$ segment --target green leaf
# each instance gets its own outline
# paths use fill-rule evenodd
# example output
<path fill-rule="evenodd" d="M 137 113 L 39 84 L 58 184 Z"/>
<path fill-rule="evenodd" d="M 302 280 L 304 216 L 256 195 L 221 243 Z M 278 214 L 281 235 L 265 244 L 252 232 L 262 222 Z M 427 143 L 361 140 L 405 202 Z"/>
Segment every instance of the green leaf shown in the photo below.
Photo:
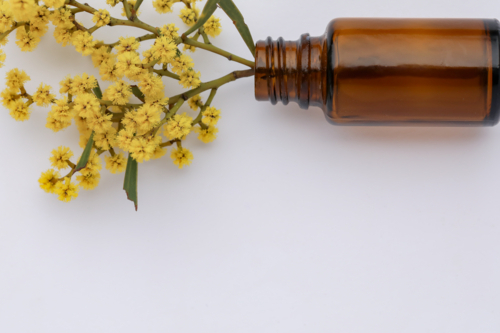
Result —
<path fill-rule="evenodd" d="M 93 144 L 93 140 L 94 132 L 92 132 L 90 137 L 82 154 L 75 168 L 75 173 L 86 167 L 92 148 Z"/>
<path fill-rule="evenodd" d="M 124 180 L 124 186 L 123 188 L 126 192 L 128 199 L 134 202 L 136 211 L 137 211 L 138 207 L 137 181 L 138 173 L 138 165 L 136 160 L 132 158 L 129 152 L 129 154 L 126 169 Z"/>
<path fill-rule="evenodd" d="M 224 11 L 232 20 L 253 56 L 255 56 L 255 44 L 253 40 L 252 36 L 248 27 L 244 20 L 244 18 L 232 0 L 219 0 L 219 5 Z"/>
<path fill-rule="evenodd" d="M 133 93 L 140 101 L 144 103 L 145 101 L 145 97 L 143 93 L 141 91 L 137 86 L 138 85 L 131 85 L 132 91 Z"/>
<path fill-rule="evenodd" d="M 208 0 L 204 7 L 202 12 L 196 23 L 189 29 L 183 35 L 187 36 L 193 32 L 201 27 L 210 17 L 215 11 L 217 8 L 217 4 L 221 1 L 219 0 Z"/>
<path fill-rule="evenodd" d="M 233 0 L 208 0 L 197 22 L 188 30 L 184 33 L 185 37 L 201 27 L 210 17 L 215 11 L 218 5 L 222 8 L 227 15 L 231 18 L 237 29 L 253 56 L 255 56 L 255 44 L 249 29 L 244 20 L 243 16 L 234 3 Z"/>
<path fill-rule="evenodd" d="M 97 85 L 96 87 L 92 89 L 94 93 L 98 99 L 102 99 L 103 95 L 98 82 L 97 81 Z"/>

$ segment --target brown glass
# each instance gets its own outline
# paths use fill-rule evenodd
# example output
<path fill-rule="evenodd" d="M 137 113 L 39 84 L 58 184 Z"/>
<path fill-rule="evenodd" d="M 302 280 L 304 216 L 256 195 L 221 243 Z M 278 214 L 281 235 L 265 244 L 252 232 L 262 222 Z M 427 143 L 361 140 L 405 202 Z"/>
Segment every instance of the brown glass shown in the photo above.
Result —
<path fill-rule="evenodd" d="M 500 60 L 499 21 L 491 19 L 389 19 L 343 18 L 331 21 L 322 37 L 314 37 L 304 34 L 296 41 L 273 40 L 269 37 L 263 41 L 258 41 L 256 45 L 255 76 L 255 95 L 257 100 L 268 100 L 275 105 L 279 100 L 286 104 L 290 101 L 296 102 L 306 110 L 310 105 L 321 107 L 330 123 L 352 125 L 420 124 L 449 125 L 494 125 L 499 121 L 500 105 L 499 65 Z"/>

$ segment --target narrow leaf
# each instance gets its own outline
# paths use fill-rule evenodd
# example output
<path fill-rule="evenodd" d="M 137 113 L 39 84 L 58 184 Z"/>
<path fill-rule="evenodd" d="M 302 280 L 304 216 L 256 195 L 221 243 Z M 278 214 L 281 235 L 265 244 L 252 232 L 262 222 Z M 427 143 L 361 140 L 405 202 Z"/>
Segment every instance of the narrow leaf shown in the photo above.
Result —
<path fill-rule="evenodd" d="M 75 173 L 86 167 L 92 148 L 93 144 L 93 140 L 94 132 L 92 132 L 90 137 L 82 154 L 79 161 L 76 166 L 74 173 L 75 171 Z"/>
<path fill-rule="evenodd" d="M 255 44 L 249 29 L 247 25 L 244 21 L 244 17 L 238 9 L 232 0 L 219 0 L 219 5 L 224 11 L 232 20 L 253 56 L 255 56 Z"/>
<path fill-rule="evenodd" d="M 144 95 L 141 91 L 137 86 L 138 85 L 131 85 L 132 91 L 132 92 L 140 101 L 144 103 L 145 101 L 145 97 Z"/>
<path fill-rule="evenodd" d="M 93 89 L 94 94 L 95 94 L 98 99 L 102 99 L 103 95 L 98 82 L 97 81 L 97 86 L 94 88 Z"/>
<path fill-rule="evenodd" d="M 137 181 L 138 171 L 138 165 L 136 160 L 129 154 L 125 173 L 124 182 L 124 186 L 123 188 L 126 192 L 128 199 L 134 202 L 136 211 L 137 211 L 138 207 Z"/>
<path fill-rule="evenodd" d="M 185 36 L 189 36 L 189 34 L 190 34 L 201 27 L 210 17 L 215 11 L 217 8 L 217 4 L 221 1 L 219 0 L 208 0 L 204 7 L 202 12 L 196 23 L 189 29 L 184 33 Z"/>

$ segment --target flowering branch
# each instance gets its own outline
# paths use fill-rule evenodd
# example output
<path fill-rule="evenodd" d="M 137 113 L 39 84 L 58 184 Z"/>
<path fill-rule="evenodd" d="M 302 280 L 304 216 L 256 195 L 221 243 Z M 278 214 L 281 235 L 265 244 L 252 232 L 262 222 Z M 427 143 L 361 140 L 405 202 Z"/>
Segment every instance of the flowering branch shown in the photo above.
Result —
<path fill-rule="evenodd" d="M 205 143 L 215 141 L 218 131 L 216 127 L 221 112 L 211 105 L 220 88 L 229 82 L 254 75 L 254 61 L 245 59 L 213 45 L 209 39 L 221 33 L 220 20 L 211 15 L 215 9 L 214 5 L 220 4 L 235 23 L 247 43 L 251 38 L 231 0 L 208 0 L 201 16 L 194 0 L 174 1 L 183 5 L 179 16 L 191 28 L 181 35 L 173 22 L 157 28 L 139 19 L 142 0 L 106 0 L 111 7 L 121 3 L 124 19 L 112 17 L 106 9 L 98 9 L 75 0 L 44 0 L 44 4 L 22 0 L 8 0 L 0 3 L 0 44 L 5 44 L 7 36 L 16 30 L 16 43 L 22 51 L 32 51 L 46 32 L 49 20 L 55 25 L 54 38 L 64 46 L 73 45 L 76 51 L 91 58 L 93 66 L 99 68 L 100 82 L 93 76 L 85 73 L 72 77 L 67 76 L 60 82 L 59 97 L 52 93 L 52 88 L 42 83 L 32 95 L 25 90 L 25 83 L 31 79 L 25 72 L 16 68 L 7 72 L 6 88 L 1 94 L 2 102 L 15 120 L 22 121 L 29 119 L 33 107 L 52 107 L 48 113 L 46 127 L 55 132 L 63 130 L 75 122 L 80 134 L 80 146 L 84 148 L 78 159 L 72 161 L 73 153 L 68 147 L 61 146 L 53 150 L 50 159 L 52 168 L 43 173 L 39 180 L 40 187 L 47 192 L 57 194 L 61 201 L 70 201 L 77 197 L 80 189 L 93 190 L 99 183 L 102 166 L 101 155 L 104 155 L 106 169 L 113 173 L 125 172 L 124 187 L 128 197 L 137 205 L 137 171 L 140 163 L 165 156 L 168 147 L 173 146 L 170 153 L 173 163 L 181 169 L 191 163 L 193 155 L 181 142 L 192 132 L 197 133 L 198 139 Z M 219 55 L 250 68 L 234 71 L 215 80 L 204 82 L 187 52 L 195 52 L 198 48 Z M 94 40 L 93 34 L 100 28 L 130 26 L 148 32 L 140 37 L 120 37 L 117 41 L 109 43 Z M 173 96 L 166 96 L 163 78 L 173 79 L 186 90 Z M 172 12 L 173 0 L 153 0 L 153 6 L 160 13 Z M 91 14 L 94 25 L 87 27 L 76 21 L 76 15 Z M 155 40 L 149 48 L 145 48 L 142 41 Z M 0 67 L 7 56 L 0 49 Z M 205 103 L 199 94 L 210 91 Z M 111 82 L 103 91 L 100 86 L 103 81 Z M 68 168 L 68 172 L 62 177 L 59 172 Z M 132 95 L 138 99 L 139 103 L 131 101 Z M 186 103 L 192 111 L 184 111 Z M 187 112 L 196 112 L 193 117 Z M 203 42 L 197 41 L 201 35 Z M 73 182 L 74 175 L 78 183 Z"/>

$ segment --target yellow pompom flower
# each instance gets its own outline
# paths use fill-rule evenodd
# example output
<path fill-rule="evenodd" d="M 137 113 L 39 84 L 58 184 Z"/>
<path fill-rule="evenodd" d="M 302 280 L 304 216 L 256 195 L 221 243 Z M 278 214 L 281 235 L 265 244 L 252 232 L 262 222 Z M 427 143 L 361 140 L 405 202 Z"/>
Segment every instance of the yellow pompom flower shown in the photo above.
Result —
<path fill-rule="evenodd" d="M 16 44 L 20 47 L 21 51 L 26 52 L 30 52 L 34 50 L 37 45 L 40 41 L 40 37 L 36 36 L 31 32 L 28 32 L 24 29 L 17 29 L 16 36 L 17 39 Z"/>
<path fill-rule="evenodd" d="M 114 156 L 106 156 L 105 159 L 106 163 L 106 167 L 110 172 L 114 174 L 123 172 L 126 168 L 127 160 L 123 155 L 124 154 L 120 152 L 119 154 L 115 154 Z"/>
<path fill-rule="evenodd" d="M 36 5 L 34 0 L 10 0 L 10 7 L 14 16 L 15 17 L 17 21 L 30 21 L 34 13 L 37 5 Z"/>
<path fill-rule="evenodd" d="M 9 109 L 10 109 L 10 113 L 9 114 L 17 121 L 24 121 L 29 119 L 31 112 L 31 107 L 27 104 L 21 99 L 17 99 L 11 103 Z"/>
<path fill-rule="evenodd" d="M 141 66 L 141 60 L 138 54 L 134 52 L 126 52 L 118 55 L 118 60 L 116 64 L 116 68 L 118 75 L 123 75 L 131 79 L 135 77 L 140 74 L 144 70 L 137 65 Z"/>
<path fill-rule="evenodd" d="M 117 56 L 116 55 L 112 53 L 109 52 L 107 46 L 102 46 L 102 47 L 95 49 L 91 56 L 94 67 L 99 67 L 104 63 L 113 58 Z"/>
<path fill-rule="evenodd" d="M 51 109 L 52 117 L 57 120 L 67 123 L 70 122 L 74 115 L 74 109 L 69 105 L 67 97 L 63 97 L 62 99 L 56 100 L 54 105 L 53 105 Z"/>
<path fill-rule="evenodd" d="M 120 37 L 119 39 L 119 43 L 115 48 L 119 54 L 123 53 L 136 51 L 140 46 L 140 44 L 136 39 L 135 37 L 127 37 L 129 38 Z"/>
<path fill-rule="evenodd" d="M 202 103 L 200 95 L 195 95 L 195 96 L 191 98 L 188 101 L 188 105 L 191 106 L 189 107 L 195 111 L 199 108 L 201 103 Z"/>
<path fill-rule="evenodd" d="M 163 97 L 164 91 L 164 87 L 163 82 L 161 77 L 153 73 L 148 74 L 143 76 L 141 80 L 138 84 L 140 89 L 144 95 L 150 98 L 156 98 Z"/>
<path fill-rule="evenodd" d="M 179 37 L 179 35 L 177 31 L 179 30 L 174 23 L 170 23 L 172 24 L 164 25 L 160 28 L 160 31 L 161 35 L 171 39 L 174 39 Z"/>
<path fill-rule="evenodd" d="M 69 75 L 66 78 L 61 81 L 60 82 L 60 88 L 59 92 L 62 94 L 71 92 L 73 80 Z"/>
<path fill-rule="evenodd" d="M 52 111 L 48 113 L 46 127 L 54 131 L 55 132 L 57 132 L 71 125 L 70 121 L 67 122 L 59 120 L 55 118 L 54 119 L 54 114 Z"/>
<path fill-rule="evenodd" d="M 143 55 L 142 63 L 145 64 L 147 64 L 154 60 L 153 55 L 151 49 L 150 49 L 143 51 L 142 55 Z"/>
<path fill-rule="evenodd" d="M 176 55 L 177 50 L 177 46 L 173 40 L 167 37 L 163 36 L 156 39 L 155 42 L 151 48 L 151 53 L 155 59 L 160 59 L 160 61 L 164 63 L 168 63 L 173 60 Z"/>
<path fill-rule="evenodd" d="M 137 132 L 139 125 L 138 126 L 137 115 L 137 110 L 132 110 L 134 111 L 129 111 L 125 113 L 121 121 L 121 122 L 125 129 L 132 131 L 133 133 Z"/>
<path fill-rule="evenodd" d="M 197 13 L 195 8 L 194 10 L 190 8 L 185 8 L 181 9 L 179 17 L 181 18 L 184 23 L 190 26 L 194 24 L 197 20 Z"/>
<path fill-rule="evenodd" d="M 116 138 L 116 141 L 119 147 L 125 151 L 129 151 L 132 140 L 134 138 L 134 134 L 135 132 L 131 129 L 124 129 L 120 130 Z"/>
<path fill-rule="evenodd" d="M 148 131 L 158 124 L 161 119 L 161 109 L 158 108 L 146 103 L 138 109 L 136 115 L 135 119 L 137 123 L 139 129 L 143 131 Z"/>
<path fill-rule="evenodd" d="M 156 147 L 154 153 L 153 151 L 153 155 L 152 159 L 158 159 L 165 155 L 167 151 L 167 150 L 163 148 L 159 145 L 157 146 Z"/>
<path fill-rule="evenodd" d="M 66 46 L 70 44 L 71 44 L 72 34 L 72 27 L 64 27 L 57 26 L 59 27 L 56 27 L 53 34 L 55 38 L 57 43 L 62 44 L 62 46 Z"/>
<path fill-rule="evenodd" d="M 2 33 L 10 29 L 12 25 L 13 25 L 15 21 L 13 17 L 12 11 L 10 7 L 10 5 L 8 1 L 4 1 L 0 3 L 0 33 Z"/>
<path fill-rule="evenodd" d="M 1 93 L 2 103 L 6 108 L 10 109 L 11 106 L 13 102 L 19 98 L 19 95 L 17 94 L 18 90 L 7 87 L 7 88 L 2 91 Z"/>
<path fill-rule="evenodd" d="M 94 141 L 96 146 L 101 149 L 104 150 L 108 150 L 115 145 L 116 140 L 116 136 L 117 130 L 113 127 L 109 127 L 106 131 L 99 133 L 97 133 L 94 137 Z"/>
<path fill-rule="evenodd" d="M 56 96 L 50 93 L 51 86 L 41 83 L 37 90 L 34 94 L 33 97 L 33 101 L 39 106 L 48 106 L 52 101 L 55 97 Z"/>
<path fill-rule="evenodd" d="M 185 113 L 181 115 L 177 114 L 170 118 L 167 123 L 165 127 L 164 135 L 171 139 L 175 139 L 182 138 L 188 134 L 189 134 L 192 128 L 192 118 Z"/>
<path fill-rule="evenodd" d="M 98 100 L 94 95 L 87 93 L 83 94 L 79 94 L 76 98 L 74 102 L 74 110 L 80 117 L 85 118 L 89 118 L 95 115 L 100 113 L 100 108 L 101 108 L 100 104 Z"/>
<path fill-rule="evenodd" d="M 30 33 L 35 37 L 41 38 L 48 30 L 48 21 L 47 23 L 40 21 L 32 21 L 30 24 Z"/>
<path fill-rule="evenodd" d="M 154 152 L 157 145 L 157 141 L 150 141 L 143 137 L 135 137 L 131 140 L 129 151 L 131 155 L 137 162 L 141 163 L 150 160 L 154 156 Z"/>
<path fill-rule="evenodd" d="M 69 202 L 70 201 L 78 196 L 78 186 L 71 182 L 69 177 L 66 177 L 64 181 L 65 182 L 58 182 L 55 187 L 54 192 L 54 193 L 58 195 L 58 199 L 65 202 Z"/>
<path fill-rule="evenodd" d="M 200 72 L 196 72 L 192 69 L 188 69 L 180 74 L 180 79 L 179 84 L 180 84 L 185 88 L 198 88 L 201 83 L 200 76 Z"/>
<path fill-rule="evenodd" d="M 109 86 L 106 90 L 106 94 L 111 100 L 114 104 L 120 105 L 124 105 L 128 102 L 130 97 L 132 93 L 132 90 L 130 86 L 126 82 L 122 80 L 117 80 L 113 85 Z"/>
<path fill-rule="evenodd" d="M 173 164 L 178 165 L 179 169 L 183 169 L 183 166 L 191 164 L 193 157 L 192 153 L 187 149 L 185 148 L 179 147 L 177 148 L 172 150 L 171 155 L 172 160 L 173 158 Z"/>
<path fill-rule="evenodd" d="M 112 124 L 111 117 L 112 119 L 112 114 L 103 114 L 99 112 L 94 114 L 86 119 L 88 126 L 96 133 L 102 133 L 107 131 L 111 129 L 113 122 Z"/>
<path fill-rule="evenodd" d="M 65 0 L 44 0 L 45 5 L 52 8 L 59 8 L 63 6 L 65 2 Z"/>
<path fill-rule="evenodd" d="M 91 190 L 95 188 L 99 184 L 100 178 L 100 173 L 96 172 L 97 173 L 93 173 L 89 172 L 90 173 L 83 174 L 76 177 L 79 182 L 79 184 L 78 185 L 86 190 Z"/>
<path fill-rule="evenodd" d="M 61 146 L 56 149 L 52 150 L 52 156 L 50 157 L 51 165 L 56 168 L 59 169 L 63 169 L 68 167 L 69 165 L 68 163 L 70 158 L 73 156 L 73 152 L 71 151 L 69 147 L 68 147 Z"/>
<path fill-rule="evenodd" d="M 91 35 L 86 31 L 85 32 L 75 33 L 73 35 L 72 42 L 75 47 L 76 51 L 80 53 L 84 56 L 87 56 L 92 54 L 97 43 L 97 42 L 93 40 L 93 36 Z"/>
<path fill-rule="evenodd" d="M 101 79 L 107 81 L 116 81 L 124 76 L 119 74 L 116 65 L 116 59 L 113 57 L 102 63 L 99 69 L 99 74 L 101 75 Z"/>
<path fill-rule="evenodd" d="M 214 37 L 218 36 L 221 32 L 221 28 L 220 19 L 213 16 L 211 16 L 203 26 L 204 30 L 209 36 Z"/>
<path fill-rule="evenodd" d="M 56 171 L 52 169 L 50 169 L 45 172 L 42 172 L 42 174 L 38 181 L 40 186 L 45 192 L 50 193 L 54 193 L 56 186 L 56 185 L 59 180 L 60 176 L 59 172 Z"/>
<path fill-rule="evenodd" d="M 94 14 L 92 20 L 96 25 L 97 27 L 101 27 L 106 25 L 110 23 L 110 14 L 107 10 L 103 9 L 99 9 L 98 11 L 94 12 Z"/>
<path fill-rule="evenodd" d="M 59 28 L 64 28 L 69 29 L 73 27 L 74 25 L 71 19 L 72 14 L 71 10 L 67 7 L 61 7 L 55 10 L 54 10 L 52 14 L 50 15 L 50 19 L 55 26 Z M 52 6 L 46 4 L 50 7 L 57 7 L 57 6 L 56 2 L 61 1 L 65 2 L 62 0 L 49 0 L 54 2 L 48 2 L 54 5 Z"/>
<path fill-rule="evenodd" d="M 41 37 L 47 32 L 48 28 L 49 19 L 50 13 L 46 6 L 37 6 L 33 16 L 30 22 L 30 31 L 34 36 Z"/>
<path fill-rule="evenodd" d="M 205 143 L 213 142 L 216 138 L 216 134 L 218 133 L 218 129 L 217 128 L 212 126 L 208 126 L 207 128 L 196 127 L 195 126 L 194 131 L 199 134 L 198 139 Z"/>
<path fill-rule="evenodd" d="M 71 81 L 71 88 L 69 92 L 73 95 L 85 94 L 87 91 L 97 87 L 97 81 L 93 75 L 89 75 L 86 73 L 84 73 L 80 76 L 75 76 Z"/>
<path fill-rule="evenodd" d="M 187 55 L 183 54 L 175 57 L 171 63 L 173 72 L 179 75 L 184 71 L 188 71 L 189 69 L 194 67 L 194 63 L 192 58 Z"/>
<path fill-rule="evenodd" d="M 174 3 L 174 0 L 154 0 L 153 2 L 153 6 L 158 13 L 162 14 L 172 12 L 172 7 Z"/>
<path fill-rule="evenodd" d="M 20 88 L 23 87 L 24 83 L 30 80 L 30 77 L 26 74 L 24 70 L 20 70 L 17 68 L 15 68 L 6 73 L 6 78 L 7 82 L 6 83 L 9 88 L 16 90 L 22 89 Z"/>
<path fill-rule="evenodd" d="M 211 126 L 215 126 L 220 118 L 220 110 L 218 110 L 214 107 L 210 106 L 205 109 L 202 113 L 203 118 L 202 121 L 205 124 Z"/>

